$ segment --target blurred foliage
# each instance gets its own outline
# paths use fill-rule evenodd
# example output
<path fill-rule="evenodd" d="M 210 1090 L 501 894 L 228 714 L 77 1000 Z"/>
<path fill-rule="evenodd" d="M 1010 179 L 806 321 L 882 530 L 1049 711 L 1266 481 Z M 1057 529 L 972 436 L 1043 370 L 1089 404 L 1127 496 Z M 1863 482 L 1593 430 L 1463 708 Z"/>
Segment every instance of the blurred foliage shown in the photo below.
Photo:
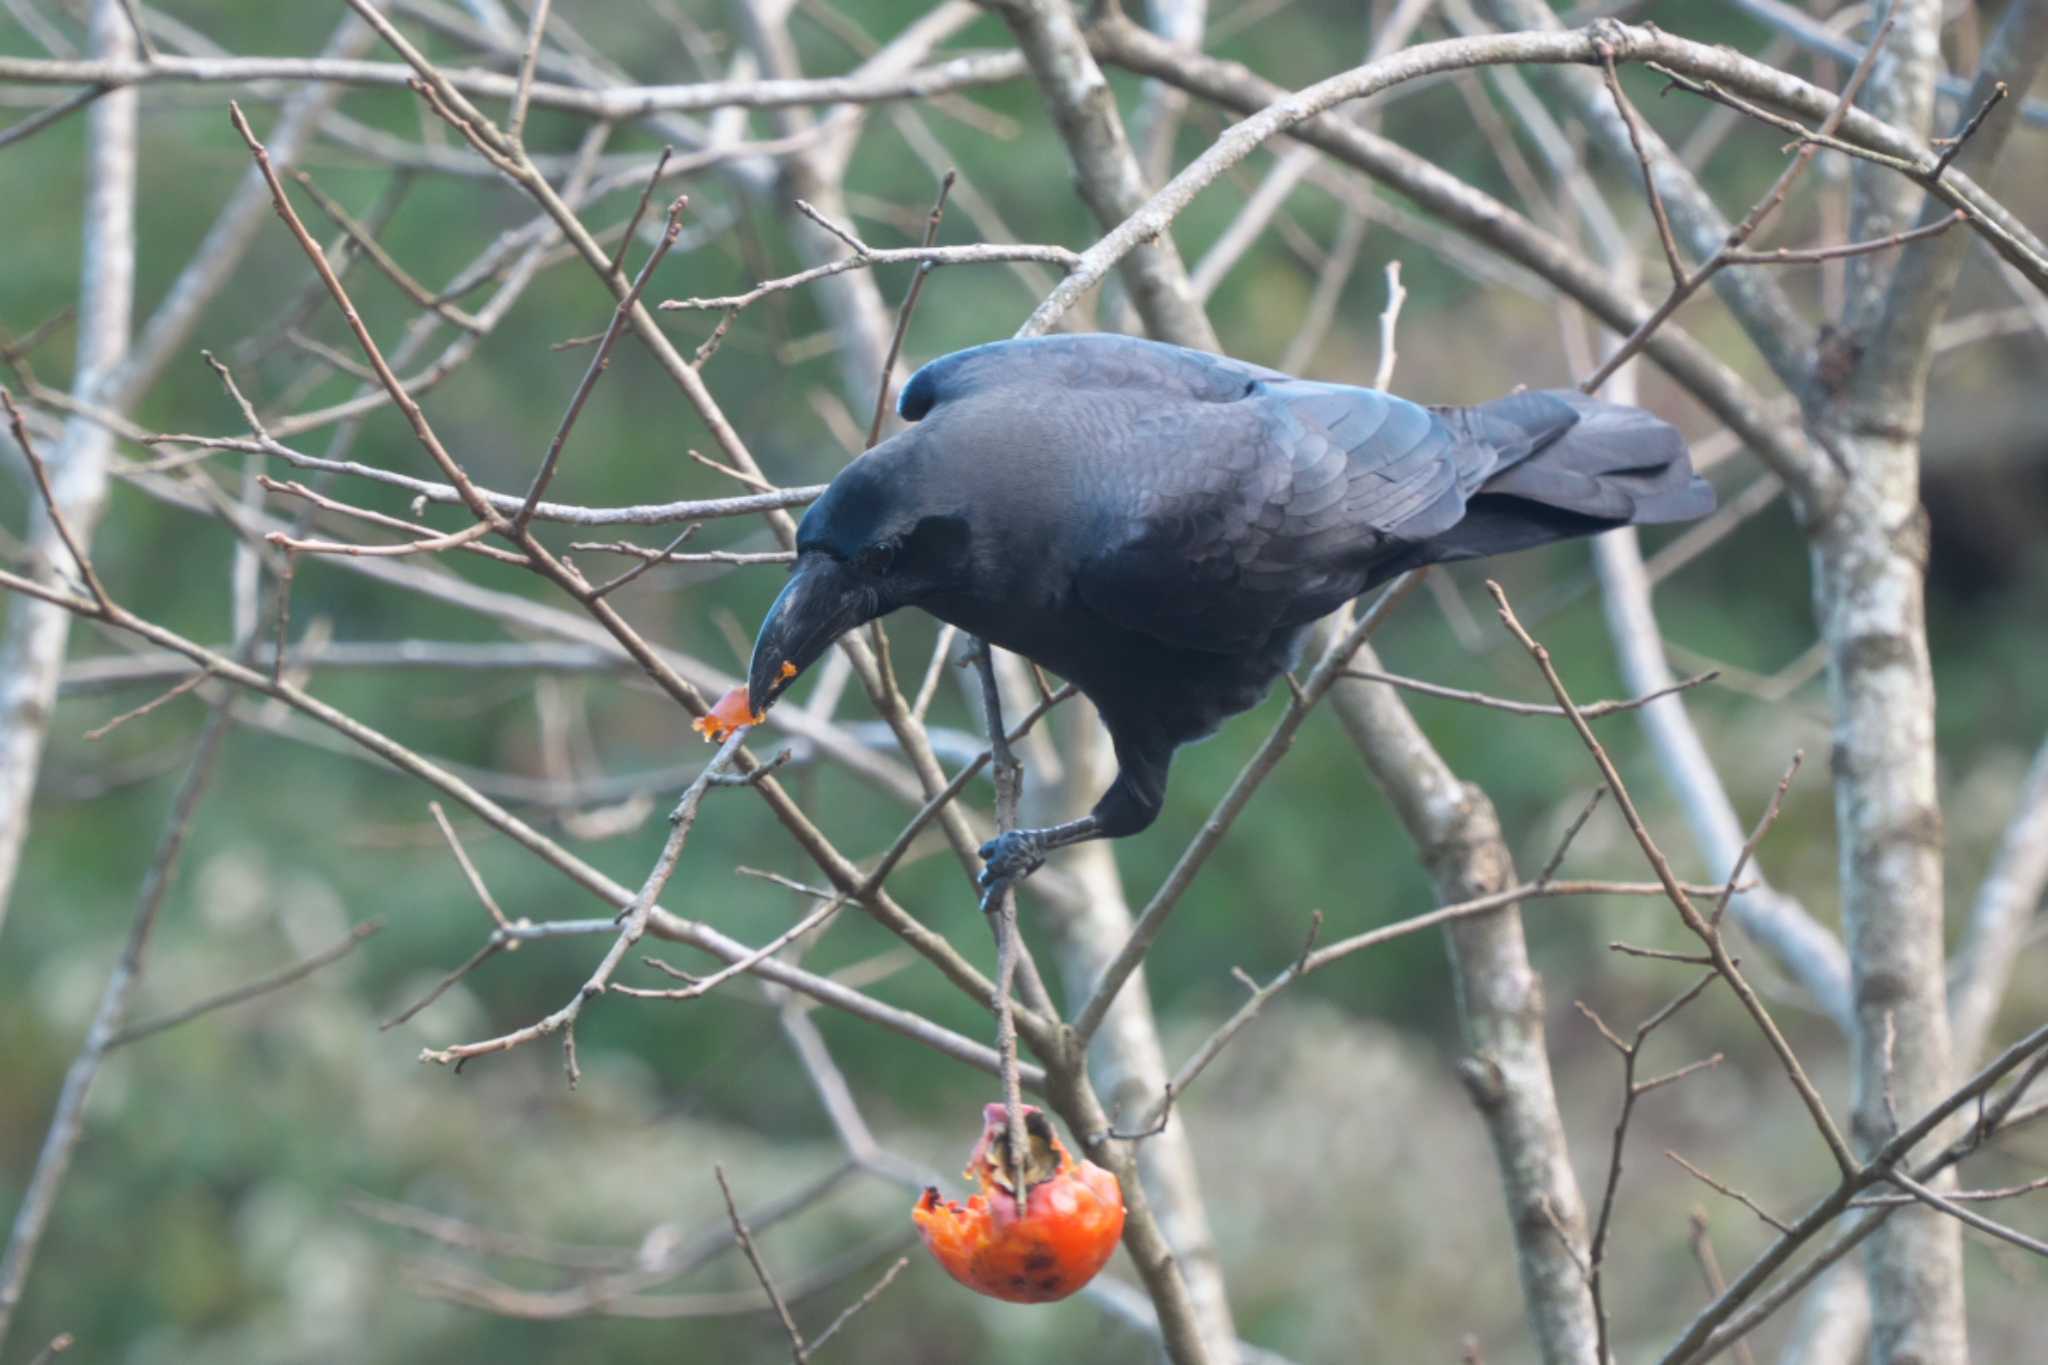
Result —
<path fill-rule="evenodd" d="M 12 1343 L 15 1357 L 68 1329 L 88 1360 L 773 1359 L 785 1348 L 768 1316 L 509 1321 L 418 1293 L 427 1242 L 364 1215 L 359 1198 L 393 1199 L 502 1231 L 621 1250 L 717 1219 L 714 1161 L 754 1205 L 836 1166 L 838 1143 L 761 993 L 744 980 L 695 1005 L 605 1000 L 585 1015 L 577 1091 L 546 1044 L 449 1072 L 416 1064 L 418 1049 L 514 1028 L 561 1004 L 589 972 L 596 940 L 536 944 L 494 960 L 404 1027 L 377 1026 L 480 944 L 487 923 L 426 814 L 427 792 L 266 707 L 246 703 L 159 929 L 135 1014 L 151 1016 L 319 949 L 370 917 L 386 928 L 348 960 L 290 991 L 138 1044 L 110 1060 Z M 1442 1063 L 1460 1046 L 1441 947 L 1417 935 L 1314 976 L 1241 1040 L 1186 1102 L 1244 1335 L 1301 1359 L 1448 1359 L 1468 1331 L 1495 1363 L 1529 1358 L 1484 1139 Z M 2022 334 L 1938 362 L 1926 484 L 1935 540 L 1931 606 L 1955 909 L 1964 907 L 2048 715 L 2037 673 L 2048 595 L 2048 435 L 2036 393 L 2044 339 Z M 117 943 L 204 707 L 189 697 L 94 744 L 81 733 L 146 698 L 137 691 L 68 694 L 56 715 L 32 840 L 0 946 L 0 1212 L 11 1212 Z M 1177 1058 L 1238 1001 L 1231 965 L 1265 977 L 1292 957 L 1316 908 L 1330 937 L 1426 908 L 1428 881 L 1331 717 L 1316 716 L 1151 954 L 1149 981 Z M 559 778 L 553 748 L 583 777 L 683 766 L 628 832 L 583 839 L 577 811 L 521 803 L 520 811 L 621 881 L 639 883 L 697 748 L 677 712 L 624 674 L 535 680 L 455 673 L 330 671 L 313 679 L 321 697 L 438 759 L 490 773 Z M 1820 1186 L 1826 1162 L 1736 1012 L 1709 996 L 1666 1045 L 1674 1061 L 1725 1049 L 1731 1062 L 1645 1107 L 1618 1231 L 1619 1342 L 1648 1345 L 1700 1299 L 1683 1217 L 1702 1192 L 1648 1154 L 1674 1144 L 1787 1211 Z M 1569 381 L 1556 300 L 1477 284 L 1419 243 L 1377 225 L 1311 372 L 1356 381 L 1372 372 L 1385 259 L 1407 269 L 1397 388 L 1433 402 Z M 543 274 L 473 360 L 424 400 L 441 435 L 484 483 L 523 487 L 589 355 L 549 344 L 602 326 L 610 300 L 576 265 Z M 1534 698 L 1540 683 L 1494 628 L 1478 580 L 1499 575 L 1585 699 L 1619 692 L 1583 546 L 1448 573 L 1475 635 L 1418 595 L 1378 641 L 1388 667 L 1464 687 Z M 817 404 L 843 403 L 863 426 L 873 392 L 843 392 L 816 296 L 780 293 L 743 316 L 705 373 L 728 415 L 777 480 L 824 480 L 848 457 Z M 1612 937 L 1675 943 L 1669 919 L 1648 902 L 1528 910 L 1582 1178 L 1602 1170 L 1615 1078 L 1568 1002 L 1583 995 L 1619 1022 L 1655 1007 L 1676 978 L 1601 951 Z M 1032 1310 L 971 1301 L 916 1254 L 910 1272 L 832 1347 L 828 1359 L 913 1361 L 1140 1360 L 1143 1338 L 1085 1301 Z M 1813 640 L 1798 531 L 1776 507 L 1662 587 L 1666 633 L 1696 654 L 1771 675 Z M 609 504 L 732 492 L 683 452 L 714 447 L 683 397 L 628 342 L 579 422 L 554 497 Z M 145 94 L 139 301 L 158 300 L 248 166 L 216 87 L 163 85 Z M 1565 727 L 1418 698 L 1414 710 L 1457 771 L 1488 789 L 1525 867 L 1539 866 L 1596 778 Z M 491 178 L 393 175 L 355 150 L 322 141 L 298 163 L 357 214 L 397 201 L 381 239 L 418 279 L 444 281 L 532 207 Z M 96 546 L 100 572 L 127 606 L 201 640 L 225 640 L 229 536 L 118 484 Z M 962 1157 L 992 1082 L 859 1022 L 820 1013 L 825 1036 L 884 1142 L 938 1173 Z M 17 335 L 74 301 L 84 122 L 77 116 L 0 155 L 12 196 L 0 324 Z M 1095 234 L 1034 90 L 1022 82 L 968 96 L 1017 126 L 1007 139 L 926 109 L 950 157 L 1022 240 L 1084 246 Z M 270 223 L 193 340 L 227 358 L 259 405 L 305 410 L 355 393 L 346 374 L 300 386 L 309 359 L 282 337 L 311 277 L 292 242 Z M 730 870 L 742 863 L 802 878 L 807 869 L 758 801 L 721 793 L 707 805 L 668 903 L 752 942 L 788 924 L 798 898 Z M 786 1282 L 842 1267 L 797 1313 L 815 1332 L 907 1245 L 909 1192 L 858 1178 L 760 1241 Z M 788 197 L 709 173 L 689 181 L 691 230 L 649 297 L 721 294 L 800 266 Z M 1316 278 L 1288 237 L 1328 242 L 1339 208 L 1307 187 L 1214 295 L 1210 314 L 1233 353 L 1271 364 L 1287 349 Z M 1795 747 L 1826 758 L 1825 687 L 1815 678 L 1779 702 L 1710 687 L 1689 702 L 1743 811 L 1754 815 Z M 778 583 L 772 569 L 644 575 L 621 604 L 648 635 L 728 670 Z M 355 640 L 508 638 L 504 626 L 306 559 L 294 586 L 293 629 Z M 1117 853 L 1135 899 L 1155 885 L 1269 726 L 1278 701 L 1181 757 L 1164 818 Z M 1216 49 L 1289 86 L 1335 71 L 1366 47 L 1357 6 L 1303 2 L 1258 19 Z M 695 79 L 683 30 L 727 31 L 717 8 L 665 0 L 557 13 L 640 82 Z M 913 243 L 936 177 L 877 109 L 847 175 L 860 233 L 877 246 Z M 935 274 L 907 343 L 912 362 L 1010 332 L 1035 299 L 1004 266 Z M 1834 861 L 1825 762 L 1811 762 L 1766 853 L 1774 877 L 1832 922 Z M 1386 133 L 1497 194 L 1511 193 L 1457 93 L 1441 84 L 1388 107 Z M 315 53 L 339 7 L 180 0 L 163 8 L 237 52 Z M 508 916 L 593 915 L 588 896 L 458 812 L 463 838 Z M 885 846 L 907 814 L 837 770 L 798 768 L 790 780 L 835 842 L 857 857 Z M 2018 1359 L 2019 1305 L 2040 1270 L 1973 1245 L 1973 1328 L 1988 1359 Z M 950 857 L 929 856 L 891 883 L 914 913 L 985 962 L 988 936 Z M 240 432 L 230 401 L 188 352 L 135 414 L 152 431 Z M 1738 210 L 1777 169 L 1777 133 L 1738 128 L 1708 168 L 1713 189 Z M 1271 161 L 1263 155 L 1195 202 L 1175 232 L 1191 262 L 1225 228 Z M 988 1021 L 925 968 L 910 965 L 872 989 L 975 1035 Z M 453 143 L 401 92 L 350 90 L 340 108 L 388 133 Z M 1683 865 L 1683 829 L 1627 720 L 1604 731 Z M 1739 18 L 1666 3 L 1640 7 L 1672 29 L 1757 51 L 1762 33 Z M 890 939 L 849 913 L 806 959 L 827 971 L 890 953 Z M 805 0 L 791 24 L 807 72 L 845 71 L 858 57 Z M 402 421 L 385 411 L 366 421 L 351 458 L 426 473 Z M 1610 810 L 1585 832 L 1571 868 L 1642 875 Z M 371 269 L 350 280 L 374 332 L 395 339 L 410 305 Z M 1840 1095 L 1836 1039 L 1782 1000 L 1795 1039 Z M 549 600 L 538 581 L 471 558 L 444 567 L 493 590 Z M 694 1297 L 751 1288 L 731 1255 L 664 1291 Z M 1650 117 L 1676 136 L 1703 111 L 1629 75 Z M 1643 399 L 1705 437 L 1712 428 L 1659 375 L 1643 374 Z M 1753 374 L 1759 369 L 1711 302 L 1684 320 Z M 876 0 L 849 17 L 886 36 L 924 9 L 912 0 Z M 575 1274 L 498 1256 L 483 1263 L 512 1284 L 545 1287 Z M 1789 204 L 1775 241 L 1807 242 L 1821 231 L 1812 192 Z M 583 128 L 537 110 L 529 145 L 570 153 Z M 894 630 L 899 668 L 915 677 L 933 633 L 918 619 Z M 1744 1215 L 1716 1210 L 1726 1265 L 1758 1244 Z M 2012 1010 L 2037 1014 L 2047 998 L 2035 954 L 2018 973 Z M 769 549 L 755 523 L 711 524 L 702 545 Z M 1198 153 L 1224 121 L 1196 107 L 1176 156 Z M 2007 302 L 1989 271 L 1970 270 L 1960 307 Z M 344 352 L 354 348 L 323 301 L 303 330 Z M 67 375 L 68 329 L 33 357 L 46 382 Z M 948 685 L 933 720 L 972 733 L 976 715 Z M 663 324 L 687 352 L 716 318 L 668 313 Z M 24 485 L 0 480 L 0 528 L 24 525 Z M 2010 186 L 2020 216 L 2042 222 L 2048 187 Z M 75 654 L 122 652 L 133 643 L 79 629 Z M 1712 470 L 1725 492 L 1758 475 L 1745 455 Z M 1602 172 L 1620 213 L 1642 227 L 1628 181 Z M 0 52 L 39 52 L 14 21 L 0 17 Z M 621 126 L 606 151 L 649 153 L 653 136 Z M 353 486 L 344 495 L 404 516 L 405 498 Z M 948 47 L 1004 45 L 985 18 Z M 277 95 L 240 91 L 263 131 Z M 978 240 L 956 203 L 942 240 Z M 878 272 L 893 303 L 910 272 Z M 590 214 L 617 222 L 630 192 Z M 231 489 L 237 456 L 209 467 Z M 568 725 L 549 734 L 539 694 Z M 1810 299 L 1819 271 L 1787 279 Z"/>

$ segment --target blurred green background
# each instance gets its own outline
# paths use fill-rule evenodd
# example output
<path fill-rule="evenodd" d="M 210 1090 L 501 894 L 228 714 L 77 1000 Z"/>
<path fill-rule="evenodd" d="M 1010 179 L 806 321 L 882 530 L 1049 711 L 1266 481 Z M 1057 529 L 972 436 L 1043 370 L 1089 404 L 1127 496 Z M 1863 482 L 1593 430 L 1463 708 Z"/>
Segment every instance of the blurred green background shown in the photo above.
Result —
<path fill-rule="evenodd" d="M 543 1289 L 701 1229 L 719 1213 L 714 1161 L 752 1207 L 839 1166 L 836 1138 L 761 992 L 744 979 L 695 1004 L 602 1000 L 579 1028 L 584 1080 L 572 1093 L 551 1043 L 444 1071 L 417 1052 L 526 1024 L 569 998 L 602 949 L 596 938 L 537 944 L 494 959 L 405 1026 L 377 1027 L 480 945 L 489 926 L 427 814 L 428 790 L 253 702 L 231 736 L 163 917 L 134 1014 L 145 1018 L 287 963 L 376 918 L 383 931 L 302 986 L 121 1050 L 107 1064 L 10 1346 L 13 1359 L 70 1330 L 80 1359 L 294 1361 L 776 1359 L 787 1347 L 731 1254 L 661 1291 L 709 1316 L 528 1322 L 449 1303 L 433 1291 L 452 1263 Z M 1468 1333 L 1493 1363 L 1531 1359 L 1489 1152 L 1450 1070 L 1459 1038 L 1440 941 L 1415 935 L 1311 977 L 1242 1037 L 1185 1102 L 1243 1336 L 1298 1359 L 1453 1359 Z M 2048 718 L 2039 670 L 2048 605 L 2048 423 L 2037 394 L 2048 342 L 2024 332 L 1945 354 L 1934 374 L 1925 484 L 1953 912 L 1965 907 Z M 54 719 L 31 840 L 0 947 L 0 1217 L 10 1217 L 109 966 L 204 707 L 189 696 L 92 744 L 81 736 L 153 691 L 70 689 Z M 330 671 L 315 693 L 435 758 L 530 784 L 514 808 L 624 883 L 639 884 L 699 750 L 677 710 L 629 676 Z M 1175 1061 L 1238 1003 L 1233 965 L 1263 979 L 1291 959 L 1315 909 L 1332 937 L 1428 908 L 1427 879 L 1332 717 L 1320 714 L 1258 798 L 1152 952 L 1149 977 Z M 1705 1297 L 1685 1242 L 1700 1188 L 1657 1154 L 1671 1146 L 1787 1213 L 1821 1188 L 1829 1163 L 1738 1010 L 1711 993 L 1654 1044 L 1657 1069 L 1723 1050 L 1728 1064 L 1645 1102 L 1631 1142 L 1609 1290 L 1625 1355 L 1666 1339 Z M 961 1292 L 909 1244 L 909 1191 L 858 1175 L 759 1240 L 814 1333 L 906 1249 L 912 1266 L 824 1355 L 863 1362 L 1147 1359 L 1145 1337 L 1089 1301 L 1016 1309 Z M 1373 371 L 1385 260 L 1407 272 L 1396 389 L 1443 403 L 1569 380 L 1565 304 L 1470 278 L 1420 242 L 1376 223 L 1311 374 L 1364 382 Z M 1378 638 L 1387 667 L 1448 684 L 1534 699 L 1541 683 L 1493 626 L 1479 580 L 1500 576 L 1583 699 L 1620 693 L 1583 545 L 1448 572 L 1460 608 L 1418 594 Z M 589 356 L 550 343 L 601 329 L 610 301 L 573 263 L 546 272 L 425 407 L 448 446 L 489 486 L 523 488 Z M 1677 943 L 1668 912 L 1642 902 L 1541 904 L 1527 910 L 1580 1177 L 1597 1190 L 1618 1083 L 1614 1061 L 1570 1007 L 1580 997 L 1621 1026 L 1684 984 L 1674 970 L 1604 952 L 1611 938 Z M 260 407 L 317 408 L 358 388 L 282 338 L 311 274 L 280 226 L 273 222 L 135 418 L 148 430 L 240 434 L 243 425 L 196 351 L 220 353 Z M 873 391 L 844 392 L 816 296 L 797 290 L 744 313 L 704 374 L 772 478 L 823 481 L 850 453 L 821 408 L 841 404 L 864 426 Z M 1797 748 L 1810 759 L 1765 853 L 1773 879 L 1835 922 L 1826 699 L 1817 675 L 1775 701 L 1727 685 L 1696 690 L 1688 704 L 1747 820 Z M 1663 626 L 1685 655 L 1775 676 L 1813 643 L 1803 546 L 1780 504 L 1661 587 Z M 266 132 L 278 94 L 167 84 L 144 92 L 138 309 L 153 307 L 249 163 L 224 114 L 233 92 Z M 602 505 L 740 492 L 683 453 L 715 447 L 679 391 L 628 341 L 578 423 L 554 497 Z M 992 119 L 923 111 L 951 161 L 1020 239 L 1084 247 L 1096 235 L 1035 90 L 1022 82 L 968 94 Z M 379 237 L 415 277 L 437 286 L 533 209 L 494 179 L 393 172 L 325 139 L 296 163 L 358 215 L 396 203 Z M 1522 865 L 1538 867 L 1596 779 L 1566 728 L 1418 698 L 1414 710 L 1453 766 L 1490 792 Z M 227 639 L 229 535 L 119 483 L 95 546 L 100 573 L 125 605 L 205 642 Z M 885 1146 L 951 1179 L 993 1082 L 870 1026 L 823 1011 L 814 1016 Z M 16 336 L 75 301 L 85 123 L 77 117 L 0 154 L 7 197 L 0 326 Z M 735 866 L 806 877 L 804 861 L 758 801 L 723 792 L 708 802 L 667 903 L 754 943 L 785 928 L 804 902 Z M 688 178 L 690 231 L 648 296 L 719 295 L 800 266 L 788 192 L 709 172 Z M 1213 295 L 1209 312 L 1232 354 L 1276 364 L 1296 334 L 1341 206 L 1308 186 Z M 777 568 L 650 572 L 616 599 L 642 632 L 729 671 L 781 578 Z M 313 559 L 299 562 L 292 630 L 348 640 L 506 640 L 503 627 Z M 1292 87 L 1352 63 L 1371 36 L 1357 5 L 1216 3 L 1217 52 Z M 647 84 L 699 78 L 690 42 L 730 55 L 727 11 L 668 0 L 557 8 L 584 41 Z M 1165 816 L 1116 852 L 1133 899 L 1155 886 L 1278 712 L 1277 701 L 1180 758 Z M 936 177 L 882 111 L 869 117 L 846 182 L 858 230 L 874 245 L 914 244 Z M 935 273 L 905 346 L 911 363 L 1011 332 L 1036 298 L 1005 266 Z M 1457 90 L 1442 84 L 1385 111 L 1390 136 L 1514 203 L 1516 195 Z M 341 7 L 174 0 L 161 8 L 237 53 L 316 53 Z M 2009 1248 L 1971 1240 L 1972 1328 L 1984 1360 L 2021 1360 L 2043 1272 Z M 450 812 L 496 899 L 514 919 L 596 915 L 592 899 L 472 819 Z M 803 766 L 791 778 L 807 810 L 854 857 L 885 847 L 909 812 L 840 770 Z M 992 954 L 968 888 L 946 856 L 913 863 L 892 881 L 903 904 L 986 966 Z M 452 1251 L 370 1215 L 387 1200 L 546 1242 L 558 1263 Z M 1740 127 L 1706 167 L 1723 207 L 1739 212 L 1780 167 L 1777 133 Z M 903 964 L 871 989 L 978 1037 L 989 1022 L 922 964 Z M 1272 164 L 1264 155 L 1195 201 L 1175 235 L 1196 261 Z M 1618 720 L 1603 732 L 1685 869 L 1698 867 L 1634 729 Z M 404 93 L 352 89 L 340 109 L 396 136 L 453 143 Z M 1674 31 L 1759 52 L 1767 34 L 1742 18 L 1669 2 L 1635 7 Z M 1838 1038 L 1784 989 L 1772 1001 L 1833 1098 L 1845 1096 Z M 842 23 L 803 3 L 789 24 L 808 74 L 855 65 Z M 1643 875 L 1618 819 L 1603 811 L 1567 864 L 1590 875 Z M 851 913 L 806 958 L 828 972 L 890 953 L 890 939 Z M 647 804 L 562 800 L 563 781 L 675 767 Z M 402 420 L 370 417 L 351 458 L 428 475 Z M 357 267 L 350 284 L 376 335 L 395 339 L 411 307 L 376 271 Z M 1824 164 L 1769 241 L 1812 242 L 1843 168 Z M 1711 1210 L 1723 1264 L 1743 1265 L 1766 1231 L 1725 1202 Z M 2048 989 L 2037 947 L 2016 970 L 2008 1023 L 2040 1018 Z M 550 600 L 535 579 L 470 557 L 443 566 L 491 589 Z M 1768 388 L 1716 303 L 1682 319 Z M 1676 139 L 1703 110 L 1630 77 L 1649 117 Z M 1641 399 L 1706 440 L 1714 427 L 1649 370 Z M 922 618 L 891 623 L 900 671 L 917 677 L 934 632 Z M 877 0 L 847 12 L 868 34 L 893 35 L 923 7 Z M 2040 1168 L 2038 1136 L 1978 1164 L 1982 1184 Z M 2011 303 L 1979 258 L 1966 270 L 1957 311 Z M 773 549 L 756 522 L 710 523 L 698 547 Z M 528 145 L 572 152 L 584 125 L 536 110 Z M 2016 174 L 2000 186 L 2023 219 L 2048 221 L 2048 185 Z M 1224 122 L 1196 107 L 1179 134 L 1176 165 L 1202 149 Z M 68 327 L 32 357 L 46 383 L 69 376 Z M 26 484 L 0 479 L 0 530 L 21 534 Z M 663 325 L 688 353 L 717 315 L 666 313 Z M 948 684 L 933 720 L 972 733 L 979 721 Z M 1646 215 L 1623 179 L 1601 171 L 1618 214 L 1639 230 Z M 1006 30 L 984 17 L 948 49 L 1007 47 Z M 1709 471 L 1726 495 L 1760 472 L 1740 453 Z M 73 657 L 125 652 L 133 642 L 78 628 Z M 335 493 L 404 516 L 405 498 L 359 483 Z M 0 52 L 45 55 L 13 18 L 0 14 Z M 353 353 L 324 301 L 302 331 Z M 649 154 L 659 139 L 621 125 L 606 152 Z M 475 60 L 416 22 L 407 29 L 448 60 Z M 613 225 L 632 207 L 628 190 L 585 213 Z M 941 240 L 979 240 L 956 200 Z M 2017 135 L 2011 167 L 2043 155 L 2039 131 Z M 74 6 L 37 5 L 80 42 Z M 877 272 L 893 306 L 910 270 Z M 241 456 L 207 465 L 232 491 Z M 1813 299 L 1818 270 L 1787 281 Z"/>

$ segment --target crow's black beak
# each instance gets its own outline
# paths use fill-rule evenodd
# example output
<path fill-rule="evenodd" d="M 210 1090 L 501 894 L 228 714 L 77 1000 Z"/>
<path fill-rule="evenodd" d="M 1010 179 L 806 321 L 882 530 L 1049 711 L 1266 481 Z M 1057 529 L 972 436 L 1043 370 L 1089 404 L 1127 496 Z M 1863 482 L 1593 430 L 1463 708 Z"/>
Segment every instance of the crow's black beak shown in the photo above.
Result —
<path fill-rule="evenodd" d="M 796 675 L 789 670 L 806 671 L 842 633 L 877 615 L 875 596 L 841 562 L 826 554 L 814 552 L 801 555 L 787 584 L 771 606 L 759 630 L 748 670 L 749 702 L 755 711 L 764 713 Z"/>

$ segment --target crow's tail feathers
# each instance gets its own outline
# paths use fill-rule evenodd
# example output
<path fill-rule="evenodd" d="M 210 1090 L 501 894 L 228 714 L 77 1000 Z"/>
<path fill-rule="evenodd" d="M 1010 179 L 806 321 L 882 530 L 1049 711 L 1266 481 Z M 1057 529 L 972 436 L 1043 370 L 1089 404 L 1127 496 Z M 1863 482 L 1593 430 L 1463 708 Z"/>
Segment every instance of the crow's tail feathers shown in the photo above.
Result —
<path fill-rule="evenodd" d="M 1676 429 L 1643 409 L 1598 400 L 1568 389 L 1522 392 L 1472 408 L 1438 409 L 1438 415 L 1463 438 L 1496 453 L 1491 470 L 1469 495 L 1464 519 L 1447 531 L 1431 537 L 1403 567 L 1499 554 L 1623 526 L 1693 520 L 1713 510 L 1716 498 L 1710 485 L 1694 474 L 1684 440 Z"/>

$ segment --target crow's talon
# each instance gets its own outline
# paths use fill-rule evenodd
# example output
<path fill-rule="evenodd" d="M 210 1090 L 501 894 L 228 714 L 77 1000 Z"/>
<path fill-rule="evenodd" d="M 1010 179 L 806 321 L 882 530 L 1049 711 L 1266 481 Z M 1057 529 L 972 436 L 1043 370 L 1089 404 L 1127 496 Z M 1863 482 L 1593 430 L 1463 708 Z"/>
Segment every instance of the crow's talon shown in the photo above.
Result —
<path fill-rule="evenodd" d="M 992 909 L 1004 890 L 1036 871 L 1045 861 L 1045 843 L 1041 831 L 1022 829 L 1008 831 L 985 843 L 979 851 L 986 865 L 976 880 L 983 893 L 984 910 Z"/>

